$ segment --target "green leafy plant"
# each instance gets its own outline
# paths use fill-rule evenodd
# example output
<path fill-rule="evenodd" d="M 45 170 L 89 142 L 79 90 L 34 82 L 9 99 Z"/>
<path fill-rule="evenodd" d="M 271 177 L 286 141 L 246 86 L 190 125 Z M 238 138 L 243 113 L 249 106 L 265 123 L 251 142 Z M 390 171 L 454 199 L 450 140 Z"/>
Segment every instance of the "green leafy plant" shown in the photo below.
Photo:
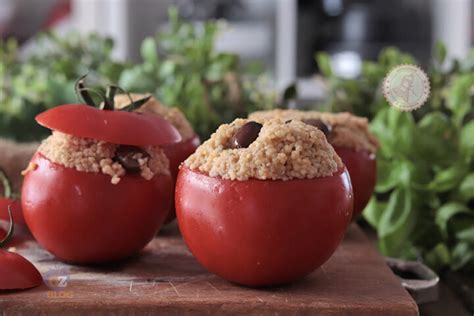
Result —
<path fill-rule="evenodd" d="M 112 61 L 111 54 L 113 46 L 112 40 L 93 34 L 82 36 L 77 33 L 70 33 L 62 38 L 52 33 L 42 33 L 38 38 L 38 47 L 34 53 L 22 58 L 19 54 L 17 44 L 14 40 L 0 41 L 0 135 L 22 141 L 38 140 L 49 134 L 47 130 L 40 127 L 34 121 L 35 115 L 49 108 L 66 103 L 76 103 L 77 99 L 74 92 L 74 83 L 77 78 L 91 70 L 91 76 L 113 82 L 117 80 L 125 65 Z"/>
<path fill-rule="evenodd" d="M 416 64 L 416 59 L 394 48 L 384 49 L 376 62 L 364 62 L 360 78 L 353 80 L 345 80 L 338 78 L 332 73 L 329 55 L 322 53 L 316 56 L 321 70 L 328 80 L 331 94 L 327 105 L 332 111 L 349 111 L 371 119 L 370 127 L 380 141 L 381 147 L 377 155 L 378 177 L 374 195 L 364 212 L 364 219 L 377 230 L 380 250 L 383 254 L 411 259 L 422 259 L 432 267 L 439 270 L 448 267 L 452 269 L 474 270 L 474 59 L 474 49 L 464 61 L 455 61 L 449 69 L 442 68 L 446 55 L 446 48 L 439 42 L 434 49 L 435 60 L 428 71 L 431 84 L 431 94 L 427 103 L 414 112 L 401 112 L 388 104 L 382 95 L 381 84 L 385 75 L 395 66 L 401 64 Z"/>
<path fill-rule="evenodd" d="M 140 48 L 143 62 L 124 71 L 118 84 L 129 91 L 146 93 L 151 92 L 165 105 L 179 107 L 190 121 L 201 138 L 206 139 L 221 123 L 230 121 L 237 117 L 242 117 L 257 109 L 271 108 L 275 102 L 274 94 L 259 91 L 259 77 L 242 65 L 237 55 L 228 53 L 217 52 L 214 47 L 215 40 L 219 29 L 219 22 L 211 21 L 196 25 L 179 20 L 176 9 L 170 9 L 169 14 L 169 29 L 153 38 L 149 37 L 144 40 Z"/>
<path fill-rule="evenodd" d="M 257 75 L 262 69 L 242 65 L 237 55 L 215 51 L 214 44 L 220 24 L 214 20 L 199 25 L 185 22 L 179 19 L 176 9 L 171 9 L 169 13 L 170 26 L 168 30 L 153 37 L 146 38 L 139 49 L 143 60 L 140 64 L 117 63 L 111 57 L 113 41 L 95 34 L 84 36 L 74 33 L 61 37 L 51 33 L 40 34 L 38 41 L 38 47 L 34 53 L 24 58 L 19 57 L 16 41 L 0 42 L 0 135 L 22 141 L 41 139 L 49 133 L 34 122 L 35 115 L 56 105 L 78 102 L 74 92 L 74 80 L 89 72 L 88 80 L 101 86 L 111 83 L 117 83 L 130 92 L 152 93 L 165 105 L 179 107 L 189 119 L 202 139 L 207 139 L 217 126 L 254 110 L 273 107 L 276 98 L 274 92 L 262 92 L 259 87 L 263 85 L 261 77 Z"/>

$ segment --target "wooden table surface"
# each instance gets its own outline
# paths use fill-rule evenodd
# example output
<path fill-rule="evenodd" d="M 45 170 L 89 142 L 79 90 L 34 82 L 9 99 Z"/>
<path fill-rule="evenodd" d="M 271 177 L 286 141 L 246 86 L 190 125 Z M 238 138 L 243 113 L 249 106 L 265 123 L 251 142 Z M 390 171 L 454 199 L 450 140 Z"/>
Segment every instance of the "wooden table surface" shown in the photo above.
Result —
<path fill-rule="evenodd" d="M 45 278 L 45 284 L 38 288 L 26 291 L 0 292 L 0 313 L 4 315 L 72 315 L 113 313 L 130 315 L 157 314 L 163 315 L 218 314 L 275 315 L 315 314 L 338 315 L 418 315 L 417 306 L 386 265 L 359 227 L 352 224 L 344 241 L 335 254 L 324 266 L 303 280 L 287 286 L 261 289 L 246 288 L 229 283 L 209 273 L 197 263 L 185 246 L 176 229 L 169 229 L 150 243 L 140 255 L 118 264 L 96 267 L 62 265 L 33 241 L 28 241 L 17 248 L 18 252 L 33 261 Z"/>

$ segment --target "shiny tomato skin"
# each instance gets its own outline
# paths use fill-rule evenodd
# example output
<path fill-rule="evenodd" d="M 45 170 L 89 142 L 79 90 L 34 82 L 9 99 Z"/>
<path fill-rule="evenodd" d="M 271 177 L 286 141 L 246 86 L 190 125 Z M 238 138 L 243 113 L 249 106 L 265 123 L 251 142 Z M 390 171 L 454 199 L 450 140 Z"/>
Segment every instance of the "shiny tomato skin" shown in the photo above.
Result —
<path fill-rule="evenodd" d="M 21 206 L 21 201 L 16 199 L 0 198 L 0 220 L 2 220 L 9 221 L 8 208 L 10 206 L 12 211 L 13 219 L 15 224 L 25 224 L 25 222 Z"/>
<path fill-rule="evenodd" d="M 22 205 L 26 222 L 32 234 L 42 246 L 63 261 L 83 264 L 104 262 L 118 260 L 133 255 L 143 248 L 155 235 L 164 221 L 171 203 L 172 181 L 170 175 L 159 175 L 150 180 L 137 176 L 124 176 L 117 185 L 111 184 L 111 177 L 103 174 L 81 172 L 52 162 L 37 152 L 31 162 L 37 165 L 36 170 L 29 172 L 25 177 L 22 190 Z"/>
<path fill-rule="evenodd" d="M 370 199 L 375 187 L 376 181 L 376 159 L 375 154 L 370 153 L 367 151 L 359 151 L 349 148 L 334 146 L 335 150 L 346 166 L 349 172 L 352 184 L 354 195 L 354 199 L 353 220 L 355 220 L 362 212 Z"/>
<path fill-rule="evenodd" d="M 194 153 L 197 148 L 200 144 L 200 140 L 198 135 L 194 135 L 193 137 L 185 141 L 174 144 L 163 146 L 163 149 L 170 162 L 170 169 L 173 181 L 173 183 L 176 183 L 178 173 L 180 164 L 185 160 L 192 154 Z M 164 224 L 167 224 L 171 222 L 176 218 L 176 214 L 174 204 L 173 202 L 170 210 Z M 174 196 L 172 201 L 174 202 Z"/>
<path fill-rule="evenodd" d="M 0 290 L 15 290 L 26 289 L 36 287 L 43 283 L 42 277 L 38 270 L 34 266 L 33 264 L 23 257 L 18 254 L 10 252 L 0 249 Z"/>
<path fill-rule="evenodd" d="M 50 129 L 78 137 L 95 139 L 117 144 L 125 145 L 144 146 L 154 145 L 158 146 L 162 145 L 175 143 L 181 141 L 181 136 L 174 126 L 160 116 L 147 113 L 101 110 L 94 107 L 82 104 L 67 104 L 52 108 L 36 116 L 36 121 L 41 125 Z"/>
<path fill-rule="evenodd" d="M 248 286 L 264 286 L 288 283 L 301 278 L 318 268 L 331 256 L 342 239 L 351 218 L 352 210 L 352 191 L 348 173 L 344 168 L 331 177 L 301 180 L 279 181 L 263 181 L 259 180 L 235 181 L 210 177 L 182 166 L 178 175 L 175 198 L 178 223 L 185 242 L 198 261 L 210 271 L 229 281 Z"/>
<path fill-rule="evenodd" d="M 185 160 L 192 154 L 194 153 L 197 148 L 200 144 L 200 140 L 198 135 L 195 135 L 189 139 L 175 144 L 167 145 L 163 146 L 163 149 L 170 162 L 170 169 L 173 179 L 176 179 L 179 171 L 179 165 Z"/>

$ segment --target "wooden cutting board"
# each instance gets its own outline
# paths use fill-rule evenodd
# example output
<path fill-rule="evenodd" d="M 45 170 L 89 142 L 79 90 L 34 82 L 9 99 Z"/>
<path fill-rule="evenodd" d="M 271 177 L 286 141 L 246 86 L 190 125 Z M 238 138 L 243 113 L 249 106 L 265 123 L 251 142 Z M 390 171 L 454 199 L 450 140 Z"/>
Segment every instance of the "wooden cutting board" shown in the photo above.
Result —
<path fill-rule="evenodd" d="M 350 228 L 344 241 L 335 254 L 324 266 L 303 280 L 287 286 L 262 289 L 251 289 L 229 283 L 209 273 L 197 263 L 185 246 L 176 229 L 169 229 L 153 240 L 141 254 L 122 263 L 98 267 L 72 266 L 60 263 L 33 241 L 28 241 L 17 248 L 18 252 L 33 261 L 45 278 L 45 284 L 38 288 L 26 291 L 0 292 L 0 312 L 4 315 L 54 315 L 83 315 L 108 313 L 119 314 L 164 314 L 179 315 L 203 314 L 288 315 L 302 314 L 357 315 L 418 315 L 417 306 L 359 228 L 353 224 Z"/>

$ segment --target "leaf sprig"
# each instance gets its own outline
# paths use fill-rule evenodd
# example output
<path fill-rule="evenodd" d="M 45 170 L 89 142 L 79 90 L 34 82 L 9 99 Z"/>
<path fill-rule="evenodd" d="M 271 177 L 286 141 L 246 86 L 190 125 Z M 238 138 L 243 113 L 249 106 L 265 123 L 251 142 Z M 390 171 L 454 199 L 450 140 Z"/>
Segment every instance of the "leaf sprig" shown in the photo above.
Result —
<path fill-rule="evenodd" d="M 36 115 L 54 106 L 75 102 L 74 81 L 90 69 L 89 76 L 103 86 L 111 82 L 118 82 L 120 86 L 135 93 L 151 93 L 166 105 L 179 107 L 184 113 L 202 139 L 206 139 L 221 123 L 230 121 L 255 110 L 272 108 L 278 97 L 263 75 L 263 68 L 255 63 L 243 64 L 237 55 L 215 50 L 214 43 L 222 23 L 214 20 L 199 24 L 186 22 L 179 18 L 177 10 L 172 7 L 169 12 L 169 28 L 153 37 L 146 38 L 139 47 L 143 61 L 136 64 L 112 60 L 113 41 L 96 34 L 80 35 L 76 33 L 70 33 L 63 37 L 52 33 L 43 33 L 38 36 L 38 48 L 33 54 L 21 59 L 16 41 L 0 42 L 0 115 L 0 135 L 22 141 L 40 140 L 49 134 L 48 130 L 37 125 L 33 119 Z M 95 92 L 89 89 L 92 99 L 86 101 L 87 105 L 96 99 L 103 101 L 103 95 L 107 92 L 99 90 Z M 110 108 L 110 93 L 108 103 L 104 102 L 105 108 Z M 125 111 L 133 111 L 136 107 L 126 107 Z"/>

